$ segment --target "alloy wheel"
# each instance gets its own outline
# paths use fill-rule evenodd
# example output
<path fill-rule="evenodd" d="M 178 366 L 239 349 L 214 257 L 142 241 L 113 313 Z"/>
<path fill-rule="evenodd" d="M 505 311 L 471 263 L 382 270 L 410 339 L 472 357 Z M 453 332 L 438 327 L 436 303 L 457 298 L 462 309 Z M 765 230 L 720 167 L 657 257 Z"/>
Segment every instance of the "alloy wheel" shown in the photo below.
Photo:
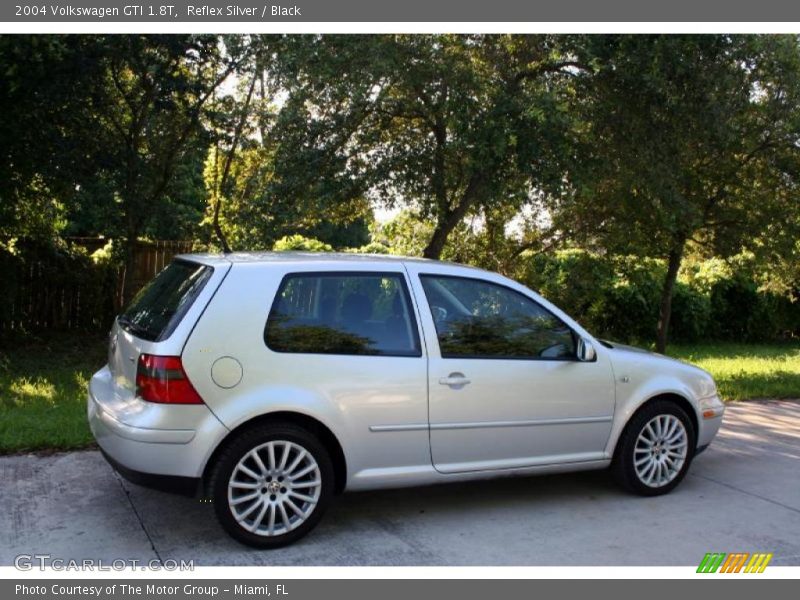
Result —
<path fill-rule="evenodd" d="M 685 425 L 677 416 L 670 414 L 660 414 L 648 421 L 639 433 L 634 448 L 634 466 L 637 476 L 642 483 L 652 488 L 659 488 L 669 484 L 678 476 L 686 460 L 688 451 L 688 436 Z"/>
<path fill-rule="evenodd" d="M 322 488 L 322 475 L 318 464 L 311 452 L 294 442 L 283 440 L 277 440 L 264 443 L 247 452 L 234 467 L 228 482 L 228 505 L 233 516 L 240 526 L 254 534 L 266 537 L 281 536 L 295 529 L 304 523 L 314 511 L 319 501 Z"/>

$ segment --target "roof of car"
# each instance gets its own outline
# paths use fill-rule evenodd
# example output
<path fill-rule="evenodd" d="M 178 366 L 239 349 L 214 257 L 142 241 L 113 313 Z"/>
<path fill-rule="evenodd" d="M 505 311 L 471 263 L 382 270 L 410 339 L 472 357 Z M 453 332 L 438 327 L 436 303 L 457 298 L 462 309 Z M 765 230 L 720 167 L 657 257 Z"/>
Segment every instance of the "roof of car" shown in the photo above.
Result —
<path fill-rule="evenodd" d="M 318 252 L 284 251 L 279 252 L 263 251 L 255 252 L 234 252 L 226 254 L 218 253 L 205 253 L 183 254 L 176 257 L 188 260 L 192 260 L 206 264 L 237 263 L 315 262 L 320 263 L 342 262 L 351 263 L 396 263 L 400 262 L 431 263 L 439 263 L 468 268 L 474 268 L 467 265 L 421 258 L 381 254 L 370 254 L 331 252 Z"/>

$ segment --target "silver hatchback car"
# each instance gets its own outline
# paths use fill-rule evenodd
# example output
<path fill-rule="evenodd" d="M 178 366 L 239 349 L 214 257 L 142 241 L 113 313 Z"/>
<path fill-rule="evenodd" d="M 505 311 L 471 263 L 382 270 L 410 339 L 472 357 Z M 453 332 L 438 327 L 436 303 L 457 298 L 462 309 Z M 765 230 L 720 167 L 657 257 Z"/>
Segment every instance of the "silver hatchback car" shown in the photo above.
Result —
<path fill-rule="evenodd" d="M 711 376 L 701 369 L 652 353 L 596 339 L 571 318 L 531 290 L 500 275 L 460 265 L 408 258 L 343 254 L 249 253 L 222 255 L 186 255 L 178 257 L 138 294 L 110 331 L 108 363 L 89 383 L 88 418 L 95 438 L 109 462 L 128 479 L 140 484 L 205 496 L 212 500 L 220 523 L 237 540 L 256 547 L 278 547 L 299 539 L 317 524 L 334 494 L 344 491 L 409 486 L 483 478 L 608 468 L 624 488 L 646 496 L 670 492 L 685 475 L 693 458 L 709 444 L 720 426 L 724 409 Z"/>

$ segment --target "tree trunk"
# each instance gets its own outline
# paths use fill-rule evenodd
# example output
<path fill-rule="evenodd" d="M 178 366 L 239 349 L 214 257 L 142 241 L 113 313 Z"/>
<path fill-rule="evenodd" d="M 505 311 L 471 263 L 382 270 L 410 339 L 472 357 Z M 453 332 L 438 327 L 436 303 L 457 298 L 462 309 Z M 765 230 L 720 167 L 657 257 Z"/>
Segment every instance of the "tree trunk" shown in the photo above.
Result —
<path fill-rule="evenodd" d="M 660 353 L 664 353 L 667 345 L 669 325 L 671 316 L 672 304 L 672 300 L 674 293 L 674 288 L 678 273 L 682 260 L 685 243 L 685 239 L 679 239 L 675 246 L 670 252 L 668 258 L 668 267 L 667 272 L 662 289 L 656 343 L 656 351 Z"/>
<path fill-rule="evenodd" d="M 223 232 L 219 221 L 223 195 L 230 172 L 232 163 L 244 129 L 249 113 L 249 108 L 258 78 L 258 68 L 252 78 L 239 120 L 236 124 L 230 149 L 224 166 L 222 176 L 217 191 L 212 223 L 214 231 L 222 247 L 225 254 L 231 253 L 231 249 Z"/>
<path fill-rule="evenodd" d="M 443 249 L 449 235 L 457 223 L 458 219 L 452 219 L 453 211 L 451 211 L 442 219 L 440 219 L 429 242 L 423 251 L 423 258 L 438 260 L 440 257 Z"/>
<path fill-rule="evenodd" d="M 129 227 L 125 244 L 125 254 L 123 270 L 123 280 L 121 304 L 121 308 L 126 307 L 137 290 L 134 289 L 135 259 L 135 246 L 138 235 L 134 227 Z"/>
<path fill-rule="evenodd" d="M 431 259 L 439 259 L 449 236 L 452 231 L 465 216 L 468 210 L 475 202 L 478 198 L 483 186 L 484 180 L 481 175 L 474 175 L 471 179 L 458 204 L 454 209 L 448 211 L 444 214 L 439 216 L 436 227 L 430 241 L 423 252 L 423 257 Z"/>

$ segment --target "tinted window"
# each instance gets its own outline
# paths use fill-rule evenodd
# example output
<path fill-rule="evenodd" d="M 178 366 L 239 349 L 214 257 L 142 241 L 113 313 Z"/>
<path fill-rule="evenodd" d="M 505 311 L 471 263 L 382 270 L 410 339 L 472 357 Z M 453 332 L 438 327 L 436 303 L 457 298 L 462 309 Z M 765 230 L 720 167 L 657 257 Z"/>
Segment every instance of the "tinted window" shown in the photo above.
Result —
<path fill-rule="evenodd" d="M 265 334 L 266 343 L 272 350 L 283 352 L 337 354 L 421 356 L 416 326 L 408 293 L 402 277 L 396 274 L 356 273 L 288 274 L 281 284 L 270 312 Z"/>
<path fill-rule="evenodd" d="M 575 357 L 575 344 L 572 332 L 562 321 L 534 301 L 508 288 L 477 279 L 436 276 L 422 276 L 421 280 L 433 315 L 442 357 L 491 358 L 566 359 Z"/>
<path fill-rule="evenodd" d="M 203 287 L 213 271 L 210 267 L 186 261 L 174 261 L 158 274 L 151 282 L 141 289 L 118 319 L 118 323 L 135 336 L 151 341 L 163 340 L 170 335 Z"/>

